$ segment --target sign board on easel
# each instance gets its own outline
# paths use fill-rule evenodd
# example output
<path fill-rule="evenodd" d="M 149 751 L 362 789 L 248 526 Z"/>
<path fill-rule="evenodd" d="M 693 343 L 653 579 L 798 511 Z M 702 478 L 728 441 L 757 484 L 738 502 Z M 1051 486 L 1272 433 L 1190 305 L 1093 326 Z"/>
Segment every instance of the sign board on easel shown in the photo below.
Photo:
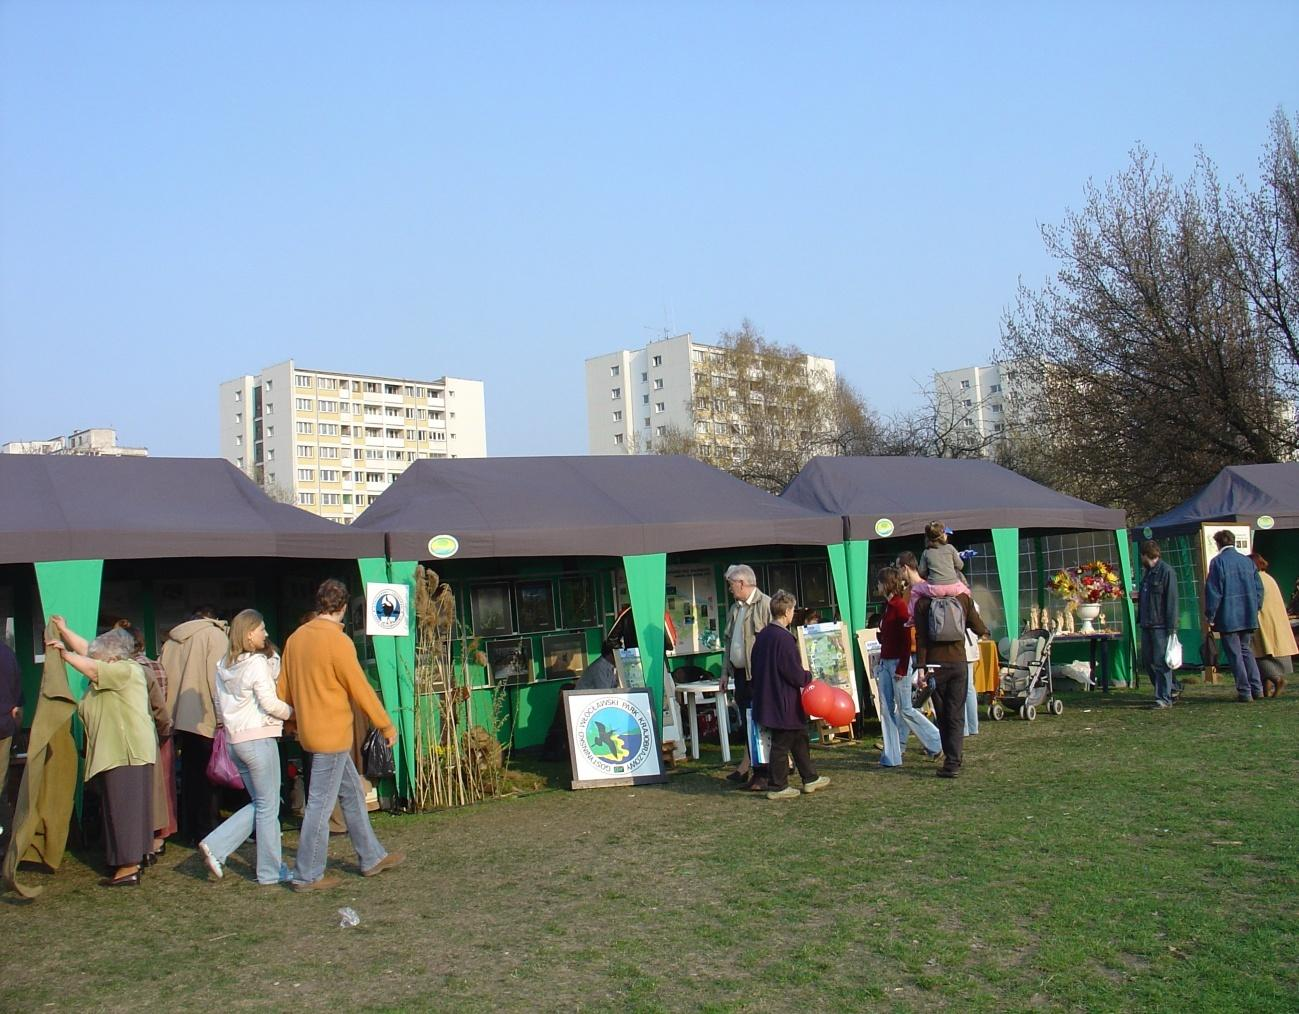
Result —
<path fill-rule="evenodd" d="M 666 781 L 661 752 L 653 718 L 653 699 L 649 688 L 623 690 L 565 690 L 562 700 L 568 733 L 574 789 L 582 788 L 646 784 Z"/>

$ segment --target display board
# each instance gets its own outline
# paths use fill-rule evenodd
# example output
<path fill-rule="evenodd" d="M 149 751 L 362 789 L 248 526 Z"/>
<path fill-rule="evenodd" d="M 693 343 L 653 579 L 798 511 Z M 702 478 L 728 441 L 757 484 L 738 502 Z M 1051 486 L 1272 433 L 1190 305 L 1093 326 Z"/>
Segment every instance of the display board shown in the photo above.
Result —
<path fill-rule="evenodd" d="M 1213 537 L 1216 532 L 1224 530 L 1231 532 L 1235 539 L 1235 549 L 1248 556 L 1252 550 L 1252 528 L 1247 525 L 1216 523 L 1205 523 L 1200 526 L 1203 567 L 1202 579 L 1207 577 L 1209 565 L 1219 551 Z"/>
<path fill-rule="evenodd" d="M 811 672 L 812 676 L 849 693 L 853 699 L 855 711 L 860 714 L 861 706 L 855 676 L 852 651 L 846 624 L 838 622 L 809 625 L 797 628 L 800 651 L 805 667 Z"/>
<path fill-rule="evenodd" d="M 648 688 L 618 690 L 567 690 L 563 697 L 572 768 L 572 789 L 655 783 L 666 781 L 659 741 L 655 729 L 652 694 Z"/>
<path fill-rule="evenodd" d="M 718 650 L 720 643 L 720 629 L 714 569 L 709 565 L 667 567 L 666 575 L 666 610 L 672 619 L 677 633 L 677 646 L 668 656 L 686 655 Z"/>
<path fill-rule="evenodd" d="M 646 687 L 642 661 L 639 648 L 617 649 L 614 654 L 614 660 L 620 686 L 625 689 Z"/>

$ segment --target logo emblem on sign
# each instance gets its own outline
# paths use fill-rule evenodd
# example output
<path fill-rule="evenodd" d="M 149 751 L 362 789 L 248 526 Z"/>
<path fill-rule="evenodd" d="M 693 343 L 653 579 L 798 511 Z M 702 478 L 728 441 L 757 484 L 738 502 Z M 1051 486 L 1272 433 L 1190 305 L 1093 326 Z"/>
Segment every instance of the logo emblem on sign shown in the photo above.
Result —
<path fill-rule="evenodd" d="M 1274 526 L 1275 522 L 1273 517 L 1269 515 L 1262 515 L 1257 520 L 1257 528 L 1265 530 L 1271 529 Z"/>
<path fill-rule="evenodd" d="M 889 518 L 881 518 L 875 523 L 874 530 L 878 537 L 885 538 L 889 537 L 894 531 L 894 524 Z"/>
<path fill-rule="evenodd" d="M 578 724 L 580 735 L 576 737 L 585 758 L 588 762 L 612 774 L 625 774 L 634 772 L 650 757 L 653 740 L 652 730 L 646 727 L 645 715 L 637 708 L 625 701 L 615 698 L 600 698 L 581 713 Z"/>
<path fill-rule="evenodd" d="M 459 546 L 458 539 L 449 534 L 440 534 L 431 538 L 428 543 L 428 550 L 431 556 L 436 559 L 446 559 L 452 557 L 458 552 Z"/>
<path fill-rule="evenodd" d="M 390 591 L 386 591 L 375 597 L 373 606 L 375 623 L 383 630 L 392 630 L 404 625 L 403 605 L 397 595 Z"/>

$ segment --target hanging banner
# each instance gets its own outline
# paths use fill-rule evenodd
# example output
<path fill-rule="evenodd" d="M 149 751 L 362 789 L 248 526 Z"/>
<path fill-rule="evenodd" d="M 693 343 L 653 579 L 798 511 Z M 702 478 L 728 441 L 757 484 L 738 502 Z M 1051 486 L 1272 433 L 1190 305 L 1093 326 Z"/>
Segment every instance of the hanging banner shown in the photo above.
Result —
<path fill-rule="evenodd" d="M 370 636 L 407 636 L 409 632 L 409 588 L 406 584 L 366 583 L 366 633 Z"/>
<path fill-rule="evenodd" d="M 574 789 L 593 787 L 646 784 L 666 781 L 653 715 L 653 696 L 648 688 L 618 691 L 594 690 L 574 690 L 563 692 L 563 703 L 567 722 Z"/>

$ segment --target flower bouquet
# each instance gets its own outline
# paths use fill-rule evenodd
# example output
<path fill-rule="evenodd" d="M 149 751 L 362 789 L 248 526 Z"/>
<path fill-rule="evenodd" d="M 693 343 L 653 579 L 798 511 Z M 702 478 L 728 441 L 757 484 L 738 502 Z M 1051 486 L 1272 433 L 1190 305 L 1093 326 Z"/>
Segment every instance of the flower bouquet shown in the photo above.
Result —
<path fill-rule="evenodd" d="M 1124 593 L 1118 575 L 1110 565 L 1101 561 L 1094 561 L 1059 570 L 1048 583 L 1053 594 L 1069 602 L 1069 608 L 1077 613 L 1083 621 L 1082 633 L 1094 633 L 1092 623 L 1100 614 L 1102 601 L 1120 599 Z"/>

